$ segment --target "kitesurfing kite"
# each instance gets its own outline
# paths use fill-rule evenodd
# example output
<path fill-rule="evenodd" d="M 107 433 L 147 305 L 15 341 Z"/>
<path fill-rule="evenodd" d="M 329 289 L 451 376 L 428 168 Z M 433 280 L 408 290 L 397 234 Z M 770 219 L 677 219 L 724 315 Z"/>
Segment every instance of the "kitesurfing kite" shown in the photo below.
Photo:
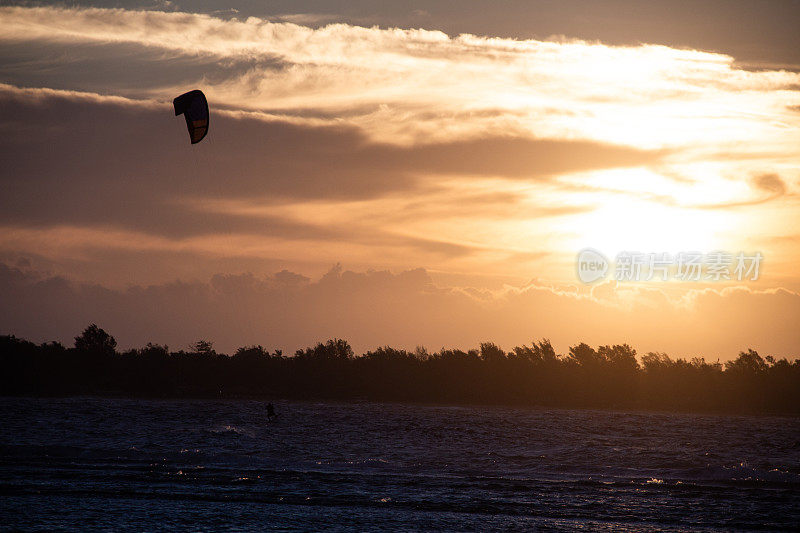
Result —
<path fill-rule="evenodd" d="M 209 110 L 206 98 L 202 91 L 198 90 L 193 90 L 174 98 L 173 103 L 176 116 L 183 114 L 185 118 L 191 142 L 192 145 L 198 143 L 207 135 L 209 124 Z"/>

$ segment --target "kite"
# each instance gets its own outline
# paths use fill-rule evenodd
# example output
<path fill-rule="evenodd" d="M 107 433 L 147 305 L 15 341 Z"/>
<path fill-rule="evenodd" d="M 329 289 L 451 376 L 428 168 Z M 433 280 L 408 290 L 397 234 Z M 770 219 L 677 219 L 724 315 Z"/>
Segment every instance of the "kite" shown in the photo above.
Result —
<path fill-rule="evenodd" d="M 193 90 L 176 97 L 173 101 L 175 116 L 183 114 L 185 118 L 190 139 L 192 144 L 198 143 L 207 135 L 209 124 L 209 110 L 206 98 L 202 91 L 198 90 Z"/>

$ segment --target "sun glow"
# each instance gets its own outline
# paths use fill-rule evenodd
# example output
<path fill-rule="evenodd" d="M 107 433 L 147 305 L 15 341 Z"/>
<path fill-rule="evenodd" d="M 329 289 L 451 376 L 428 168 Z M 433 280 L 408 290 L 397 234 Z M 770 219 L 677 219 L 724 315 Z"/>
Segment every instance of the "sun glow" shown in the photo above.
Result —
<path fill-rule="evenodd" d="M 565 224 L 567 246 L 574 250 L 586 247 L 592 247 L 612 256 L 622 251 L 653 252 L 708 251 L 736 244 L 736 219 L 729 211 L 712 208 L 720 198 L 729 198 L 740 184 L 733 184 L 720 178 L 714 179 L 715 187 L 709 187 L 707 182 L 683 182 L 646 169 L 623 169 L 606 171 L 577 176 L 564 183 L 581 190 L 572 194 L 573 198 L 578 194 L 587 204 L 595 206 L 593 210 L 570 218 Z"/>
<path fill-rule="evenodd" d="M 724 213 L 694 209 L 677 208 L 649 201 L 625 199 L 609 196 L 598 210 L 576 217 L 574 229 L 576 235 L 573 240 L 574 248 L 593 247 L 611 256 L 623 251 L 637 251 L 647 253 L 694 251 L 710 251 L 731 244 L 723 235 L 729 228 L 730 217 Z"/>

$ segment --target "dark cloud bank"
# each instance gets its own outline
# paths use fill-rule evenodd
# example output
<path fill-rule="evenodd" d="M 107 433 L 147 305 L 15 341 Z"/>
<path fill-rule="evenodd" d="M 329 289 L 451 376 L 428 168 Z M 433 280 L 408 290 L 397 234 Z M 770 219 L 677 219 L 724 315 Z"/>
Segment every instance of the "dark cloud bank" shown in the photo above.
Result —
<path fill-rule="evenodd" d="M 423 268 L 395 274 L 385 271 L 351 272 L 337 266 L 317 281 L 286 270 L 263 278 L 252 274 L 216 275 L 207 282 L 176 282 L 114 290 L 95 284 L 83 284 L 25 269 L 0 264 L 0 333 L 11 333 L 40 342 L 55 339 L 67 343 L 89 323 L 96 322 L 117 337 L 121 347 L 137 347 L 153 341 L 178 350 L 201 338 L 212 340 L 220 350 L 230 352 L 243 345 L 258 344 L 288 352 L 333 337 L 348 339 L 358 351 L 385 345 L 408 348 L 475 347 L 480 341 L 493 340 L 508 348 L 549 336 L 560 351 L 580 341 L 598 344 L 629 342 L 642 351 L 666 351 L 675 356 L 701 355 L 711 359 L 729 359 L 748 347 L 777 356 L 796 357 L 800 339 L 796 326 L 800 316 L 800 295 L 787 291 L 756 292 L 743 289 L 696 292 L 691 309 L 677 307 L 657 291 L 645 291 L 637 296 L 635 308 L 610 304 L 623 297 L 622 290 L 608 285 L 595 298 L 533 285 L 499 295 L 485 291 L 438 287 Z"/>

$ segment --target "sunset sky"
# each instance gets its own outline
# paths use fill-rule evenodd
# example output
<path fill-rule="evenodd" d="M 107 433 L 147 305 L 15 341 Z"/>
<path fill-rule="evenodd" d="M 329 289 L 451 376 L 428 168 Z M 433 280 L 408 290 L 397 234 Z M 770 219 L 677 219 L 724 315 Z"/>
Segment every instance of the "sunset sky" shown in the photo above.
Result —
<path fill-rule="evenodd" d="M 90 321 L 110 331 L 124 349 L 155 341 L 179 350 L 204 337 L 226 352 L 249 343 L 290 351 L 330 337 L 346 338 L 360 351 L 381 345 L 471 348 L 489 339 L 508 349 L 546 336 L 561 353 L 573 344 L 630 343 L 640 351 L 725 361 L 750 346 L 765 355 L 796 358 L 800 351 L 800 1 L 767 2 L 429 2 L 214 1 L 70 2 L 69 7 L 0 1 L 0 333 L 68 343 Z M 621 252 L 665 253 L 721 251 L 763 255 L 758 280 L 614 282 L 581 283 L 576 274 L 576 254 L 588 246 L 612 259 Z M 172 98 L 195 87 L 204 90 L 211 108 L 209 135 L 191 147 L 183 118 L 173 116 Z"/>

